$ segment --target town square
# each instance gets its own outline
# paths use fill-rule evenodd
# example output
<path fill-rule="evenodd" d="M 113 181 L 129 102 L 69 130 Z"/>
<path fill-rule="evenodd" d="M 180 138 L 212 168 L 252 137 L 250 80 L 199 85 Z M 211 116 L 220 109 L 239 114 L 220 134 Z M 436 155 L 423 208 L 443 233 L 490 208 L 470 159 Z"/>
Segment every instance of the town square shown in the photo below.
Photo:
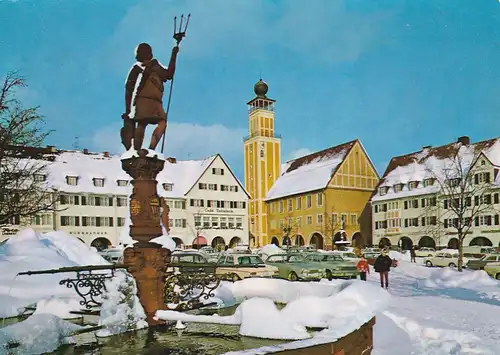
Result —
<path fill-rule="evenodd" d="M 316 0 L 309 2 L 257 0 L 172 0 L 74 1 L 0 0 L 0 289 L 0 354 L 230 354 L 395 355 L 500 354 L 500 101 L 498 97 L 500 77 L 500 3 L 496 1 L 402 1 Z"/>

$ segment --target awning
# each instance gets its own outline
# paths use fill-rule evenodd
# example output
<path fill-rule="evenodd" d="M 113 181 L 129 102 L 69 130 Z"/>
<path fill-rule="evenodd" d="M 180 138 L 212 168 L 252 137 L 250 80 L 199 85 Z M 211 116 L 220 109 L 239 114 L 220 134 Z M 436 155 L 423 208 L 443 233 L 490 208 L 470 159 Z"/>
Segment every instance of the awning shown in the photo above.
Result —
<path fill-rule="evenodd" d="M 193 245 L 208 245 L 206 238 L 203 236 L 199 236 L 195 238 L 193 242 Z"/>

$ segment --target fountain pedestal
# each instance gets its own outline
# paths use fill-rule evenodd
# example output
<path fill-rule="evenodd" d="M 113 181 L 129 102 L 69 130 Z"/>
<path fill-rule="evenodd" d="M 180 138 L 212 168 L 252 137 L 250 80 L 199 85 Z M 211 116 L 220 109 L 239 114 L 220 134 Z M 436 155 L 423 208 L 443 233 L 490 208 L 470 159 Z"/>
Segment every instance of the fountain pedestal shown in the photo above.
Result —
<path fill-rule="evenodd" d="M 138 156 L 122 159 L 122 169 L 133 178 L 132 183 L 133 189 L 129 204 L 131 221 L 130 236 L 137 241 L 132 247 L 124 250 L 124 263 L 136 280 L 139 298 L 146 314 L 148 325 L 154 326 L 165 322 L 153 320 L 156 310 L 167 309 L 164 293 L 164 287 L 166 266 L 170 260 L 170 251 L 155 243 L 149 242 L 153 239 L 162 235 L 162 231 L 160 219 L 160 199 L 157 193 L 157 184 L 156 177 L 163 168 L 165 161 L 155 156 L 151 156 L 147 150 L 142 149 L 138 152 Z"/>

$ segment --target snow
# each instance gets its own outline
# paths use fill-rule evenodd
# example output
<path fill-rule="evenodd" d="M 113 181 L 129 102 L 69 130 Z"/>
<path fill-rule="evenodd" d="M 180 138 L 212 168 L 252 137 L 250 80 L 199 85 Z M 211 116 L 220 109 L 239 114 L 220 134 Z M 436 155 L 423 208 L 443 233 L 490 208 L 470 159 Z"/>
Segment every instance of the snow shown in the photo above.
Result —
<path fill-rule="evenodd" d="M 133 158 L 137 158 L 139 157 L 138 152 L 134 148 L 130 148 L 130 149 L 121 155 L 120 160 L 123 160 Z M 160 160 L 165 160 L 165 158 L 162 153 L 151 149 L 147 149 L 143 148 L 145 151 L 146 149 L 148 153 L 147 153 L 146 157 L 155 158 L 159 159 Z"/>
<path fill-rule="evenodd" d="M 262 255 L 264 258 L 264 259 L 271 255 L 280 254 L 284 254 L 287 252 L 274 244 L 269 244 L 260 248 L 257 252 L 258 255 Z"/>
<path fill-rule="evenodd" d="M 431 273 L 428 279 L 424 280 L 424 286 L 434 288 L 457 288 L 461 287 L 468 288 L 480 288 L 484 286 L 497 286 L 498 282 L 489 276 L 486 272 L 481 270 L 475 271 L 470 271 L 466 270 L 462 273 L 450 268 L 445 268 L 441 269 L 437 269 Z"/>
<path fill-rule="evenodd" d="M 81 305 L 79 300 L 75 298 L 61 298 L 51 297 L 46 299 L 41 300 L 37 303 L 35 312 L 33 313 L 34 315 L 41 314 L 51 314 L 63 319 L 72 319 L 81 317 L 81 316 L 70 313 L 72 311 L 78 311 L 82 309 L 82 305 Z"/>
<path fill-rule="evenodd" d="M 5 354 L 17 354 L 21 355 L 28 354 L 39 354 L 51 352 L 63 344 L 71 343 L 73 341 L 69 337 L 77 331 L 83 328 L 70 322 L 62 320 L 56 316 L 47 314 L 39 314 L 31 316 L 22 322 L 0 329 L 0 355 Z M 9 344 L 19 344 L 19 346 L 9 349 Z"/>
<path fill-rule="evenodd" d="M 289 168 L 284 171 L 274 184 L 267 194 L 266 199 L 271 200 L 295 194 L 324 189 L 327 185 L 336 169 L 344 160 L 352 145 L 350 145 L 335 154 L 327 154 L 321 155 L 314 159 L 309 163 L 305 163 L 292 171 L 288 171 L 291 165 L 294 161 L 287 162 Z"/>
<path fill-rule="evenodd" d="M 65 273 L 48 275 L 16 276 L 21 272 L 84 265 L 105 265 L 110 264 L 89 247 L 76 238 L 63 232 L 52 232 L 43 234 L 37 233 L 30 229 L 26 229 L 21 231 L 0 246 L 0 317 L 9 317 L 22 314 L 27 306 L 39 303 L 40 309 L 40 313 L 45 306 L 45 312 L 55 309 L 51 305 L 50 301 L 54 296 L 65 300 L 78 298 L 75 291 L 59 284 L 60 280 L 70 277 L 74 277 L 74 273 Z M 73 302 L 67 301 L 68 308 L 60 309 L 61 313 L 71 310 Z M 46 303 L 39 302 L 46 299 Z"/>
<path fill-rule="evenodd" d="M 106 337 L 147 327 L 146 317 L 142 306 L 137 296 L 137 288 L 135 280 L 128 272 L 120 270 L 116 272 L 115 277 L 106 282 L 106 291 L 103 296 L 103 302 L 100 309 L 99 325 L 103 325 L 105 328 L 100 330 L 95 334 L 99 337 Z"/>
<path fill-rule="evenodd" d="M 159 244 L 163 247 L 161 248 L 165 248 L 171 251 L 174 251 L 176 247 L 176 243 L 175 242 L 170 236 L 166 235 L 162 235 L 162 236 L 152 239 L 150 242 L 154 243 Z"/>

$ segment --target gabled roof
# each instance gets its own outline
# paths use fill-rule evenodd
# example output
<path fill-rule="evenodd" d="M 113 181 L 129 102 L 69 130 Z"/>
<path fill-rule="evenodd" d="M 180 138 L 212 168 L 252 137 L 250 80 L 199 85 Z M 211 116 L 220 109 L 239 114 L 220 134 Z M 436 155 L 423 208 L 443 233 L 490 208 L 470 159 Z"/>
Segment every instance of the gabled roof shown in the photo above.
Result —
<path fill-rule="evenodd" d="M 443 178 L 443 172 L 446 167 L 451 167 L 456 156 L 459 155 L 464 169 L 469 169 L 473 159 L 481 153 L 495 166 L 500 166 L 500 138 L 495 138 L 467 145 L 457 142 L 437 147 L 428 147 L 416 152 L 392 158 L 385 171 L 372 197 L 372 201 L 383 200 L 437 192 L 438 186 L 432 186 L 424 187 L 421 183 L 417 188 L 410 191 L 406 185 L 410 181 L 422 181 L 428 178 Z M 392 188 L 395 184 L 405 184 L 402 191 L 396 193 Z M 384 186 L 389 187 L 388 194 L 381 196 L 379 194 L 379 188 Z"/>
<path fill-rule="evenodd" d="M 319 190 L 326 188 L 330 180 L 358 140 L 354 140 L 349 142 L 317 152 L 286 162 L 286 165 L 282 166 L 283 171 L 281 175 L 267 194 L 266 200 L 271 200 L 307 192 Z"/>

